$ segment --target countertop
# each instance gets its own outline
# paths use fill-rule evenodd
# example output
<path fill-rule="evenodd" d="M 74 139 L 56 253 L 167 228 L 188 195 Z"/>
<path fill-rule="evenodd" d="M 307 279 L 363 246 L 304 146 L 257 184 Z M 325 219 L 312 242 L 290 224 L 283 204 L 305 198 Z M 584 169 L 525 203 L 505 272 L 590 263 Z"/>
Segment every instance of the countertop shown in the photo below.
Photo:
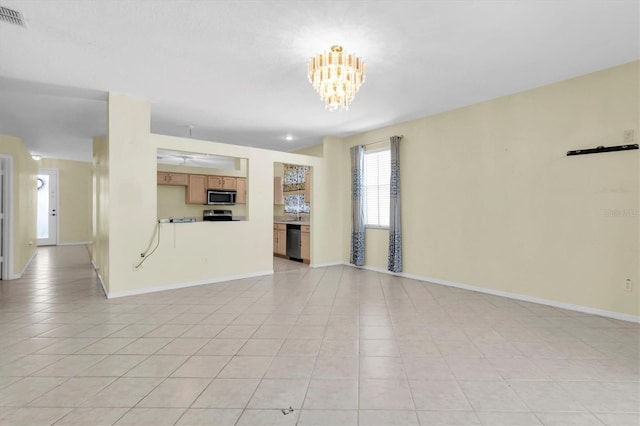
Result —
<path fill-rule="evenodd" d="M 277 218 L 274 218 L 274 223 L 281 224 L 305 225 L 310 225 L 310 223 L 308 219 L 304 219 L 299 221 L 291 220 L 292 219 L 279 218 L 275 217 Z"/>

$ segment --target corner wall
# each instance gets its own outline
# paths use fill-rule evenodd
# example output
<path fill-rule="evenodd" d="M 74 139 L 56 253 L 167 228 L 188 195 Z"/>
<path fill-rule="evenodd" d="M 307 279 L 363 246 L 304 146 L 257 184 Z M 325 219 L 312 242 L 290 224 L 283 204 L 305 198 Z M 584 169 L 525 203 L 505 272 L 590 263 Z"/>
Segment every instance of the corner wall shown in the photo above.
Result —
<path fill-rule="evenodd" d="M 634 62 L 603 71 L 452 111 L 346 138 L 342 150 L 342 201 L 347 205 L 343 230 L 345 245 L 342 259 L 349 261 L 349 146 L 367 144 L 402 134 L 401 153 L 402 210 L 405 273 L 439 280 L 639 317 L 639 150 L 567 157 L 567 150 L 623 144 L 623 132 L 629 129 L 634 131 L 636 144 L 639 137 L 639 62 Z M 386 269 L 388 231 L 367 230 L 366 266 Z M 634 284 L 633 292 L 624 291 L 625 278 L 630 278 Z"/>
<path fill-rule="evenodd" d="M 93 238 L 90 247 L 91 258 L 107 295 L 109 291 L 109 231 L 110 227 L 109 218 L 109 166 L 109 139 L 108 135 L 104 137 L 93 137 L 93 144 Z"/>
<path fill-rule="evenodd" d="M 37 198 L 36 189 L 37 166 L 30 153 L 19 138 L 0 134 L 0 154 L 13 158 L 12 183 L 13 190 L 12 209 L 12 219 L 13 249 L 11 253 L 12 261 L 10 274 L 12 278 L 19 278 L 31 259 L 35 255 L 37 247 L 37 236 L 36 223 L 37 207 L 36 202 Z"/>
<path fill-rule="evenodd" d="M 109 228 L 96 242 L 100 253 L 108 246 L 107 265 L 101 265 L 103 281 L 106 277 L 109 298 L 151 291 L 273 273 L 273 185 L 274 161 L 312 166 L 314 175 L 313 197 L 315 209 L 311 219 L 311 249 L 312 263 L 340 262 L 339 251 L 332 251 L 337 236 L 323 230 L 331 229 L 330 217 L 324 213 L 331 193 L 324 183 L 327 173 L 324 160 L 320 158 L 198 140 L 150 134 L 150 107 L 148 101 L 110 92 L 109 97 L 109 119 L 107 184 L 103 183 L 98 191 L 99 199 L 105 199 L 97 210 L 99 216 L 108 215 L 108 222 L 99 229 Z M 154 236 L 157 211 L 156 148 L 161 148 L 235 157 L 248 159 L 247 179 L 248 201 L 246 205 L 248 220 L 237 222 L 203 222 L 159 225 L 161 240 L 156 251 L 137 267 L 146 248 L 155 246 L 157 240 Z"/>

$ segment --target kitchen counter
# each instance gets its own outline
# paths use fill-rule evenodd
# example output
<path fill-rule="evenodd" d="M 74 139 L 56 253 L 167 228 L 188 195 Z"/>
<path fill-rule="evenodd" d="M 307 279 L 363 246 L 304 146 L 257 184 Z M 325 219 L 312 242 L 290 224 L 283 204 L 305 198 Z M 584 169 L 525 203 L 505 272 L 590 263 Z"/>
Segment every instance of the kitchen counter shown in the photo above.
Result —
<path fill-rule="evenodd" d="M 284 219 L 278 219 L 274 218 L 274 223 L 280 224 L 284 224 L 303 225 L 310 225 L 310 222 L 307 220 L 296 221 Z"/>

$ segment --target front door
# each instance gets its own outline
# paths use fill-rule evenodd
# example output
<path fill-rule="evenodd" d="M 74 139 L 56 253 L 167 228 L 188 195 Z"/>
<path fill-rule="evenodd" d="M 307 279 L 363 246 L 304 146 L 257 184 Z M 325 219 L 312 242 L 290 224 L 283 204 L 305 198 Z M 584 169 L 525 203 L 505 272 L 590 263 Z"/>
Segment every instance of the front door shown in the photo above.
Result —
<path fill-rule="evenodd" d="M 39 169 L 37 180 L 37 237 L 39 246 L 53 245 L 57 245 L 58 217 L 58 173 L 57 169 Z"/>

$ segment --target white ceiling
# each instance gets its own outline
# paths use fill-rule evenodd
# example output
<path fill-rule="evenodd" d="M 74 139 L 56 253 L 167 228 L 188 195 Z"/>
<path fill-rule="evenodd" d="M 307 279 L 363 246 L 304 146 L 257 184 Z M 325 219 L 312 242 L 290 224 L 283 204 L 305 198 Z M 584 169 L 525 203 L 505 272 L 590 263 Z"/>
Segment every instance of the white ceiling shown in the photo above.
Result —
<path fill-rule="evenodd" d="M 124 1 L 100 0 L 0 0 L 0 5 L 21 11 L 27 22 L 26 29 L 0 21 L 0 132 L 21 137 L 32 152 L 51 157 L 91 161 L 91 136 L 106 133 L 106 92 L 113 91 L 148 99 L 152 106 L 152 132 L 187 137 L 189 125 L 193 125 L 193 138 L 288 151 L 319 143 L 325 135 L 344 136 L 452 109 L 633 61 L 639 59 L 639 4 L 638 0 L 406 1 L 193 0 L 189 1 L 150 0 Z M 306 78 L 308 58 L 338 43 L 366 60 L 367 78 L 348 112 L 327 112 Z M 294 136 L 291 142 L 283 140 L 286 135 Z"/>

